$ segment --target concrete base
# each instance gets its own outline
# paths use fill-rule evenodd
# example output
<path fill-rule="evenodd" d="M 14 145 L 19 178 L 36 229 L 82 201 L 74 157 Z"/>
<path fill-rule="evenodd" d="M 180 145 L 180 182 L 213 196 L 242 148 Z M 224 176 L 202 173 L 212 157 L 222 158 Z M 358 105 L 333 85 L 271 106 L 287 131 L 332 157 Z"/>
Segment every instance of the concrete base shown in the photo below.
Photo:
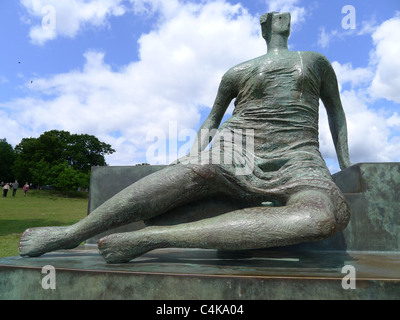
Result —
<path fill-rule="evenodd" d="M 334 180 L 343 191 L 350 205 L 352 216 L 347 228 L 330 239 L 318 242 L 265 250 L 243 251 L 238 252 L 190 249 L 166 249 L 154 250 L 126 264 L 107 265 L 97 251 L 96 244 L 99 237 L 109 233 L 137 230 L 145 226 L 144 222 L 132 224 L 120 229 L 112 230 L 88 241 L 86 245 L 75 249 L 46 254 L 38 258 L 9 257 L 0 259 L 0 299 L 208 299 L 241 299 L 246 300 L 269 299 L 400 299 L 400 163 L 366 163 L 355 165 L 334 175 Z M 93 169 L 90 194 L 89 213 L 115 193 L 144 176 L 162 168 L 162 166 L 139 166 L 135 167 L 98 167 Z M 229 210 L 236 205 L 222 199 L 215 199 L 213 208 L 207 204 L 192 204 L 188 220 Z M 56 271 L 56 290 L 44 290 L 41 284 L 44 276 L 41 272 L 44 265 L 52 265 Z M 355 276 L 356 289 L 344 289 L 342 285 L 343 277 Z M 174 219 L 180 216 L 178 211 L 169 213 Z M 355 267 L 342 273 L 343 266 Z M 146 222 L 152 224 L 164 223 L 156 220 Z M 348 272 L 354 269 L 355 275 Z"/>
<path fill-rule="evenodd" d="M 111 299 L 124 300 L 128 299 L 149 300 L 241 300 L 290 299 L 336 299 L 400 299 L 400 254 L 349 252 L 323 252 L 263 251 L 219 252 L 215 250 L 181 249 L 161 249 L 152 251 L 126 264 L 108 265 L 99 254 L 95 246 L 86 245 L 76 249 L 50 253 L 38 258 L 29 258 L 13 257 L 0 259 L 0 299 Z M 40 272 L 45 265 L 52 265 L 55 269 L 55 289 L 42 289 L 42 280 L 48 274 Z M 355 276 L 355 289 L 344 289 L 342 285 L 351 276 Z M 355 275 L 341 269 L 347 265 L 354 267 Z"/>

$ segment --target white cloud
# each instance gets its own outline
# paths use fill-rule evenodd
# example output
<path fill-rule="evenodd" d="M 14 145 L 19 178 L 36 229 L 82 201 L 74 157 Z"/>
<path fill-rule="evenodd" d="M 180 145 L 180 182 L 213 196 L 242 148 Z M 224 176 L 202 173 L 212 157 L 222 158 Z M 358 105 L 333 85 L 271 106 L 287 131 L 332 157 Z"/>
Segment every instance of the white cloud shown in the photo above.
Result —
<path fill-rule="evenodd" d="M 361 98 L 356 90 L 341 92 L 342 102 L 345 107 L 348 121 L 349 141 L 350 147 L 353 157 L 353 161 L 358 162 L 367 162 L 372 161 L 385 162 L 400 156 L 400 148 L 394 154 L 392 148 L 393 145 L 390 141 L 390 130 L 387 125 L 384 115 L 368 107 L 368 103 L 362 98 Z"/>
<path fill-rule="evenodd" d="M 32 42 L 37 45 L 42 45 L 47 41 L 52 40 L 60 36 L 68 37 L 72 38 L 76 36 L 80 29 L 86 25 L 101 26 L 107 25 L 107 18 L 110 16 L 118 16 L 124 14 L 127 9 L 121 4 L 123 0 L 89 0 L 91 1 L 80 0 L 20 0 L 21 4 L 27 9 L 30 16 L 39 20 L 37 24 L 32 26 L 29 35 Z M 32 19 L 24 18 L 25 21 L 30 21 Z"/>
<path fill-rule="evenodd" d="M 398 15 L 393 18 L 386 21 L 380 25 L 372 35 L 372 38 L 376 47 L 373 53 L 373 61 L 376 66 L 376 73 L 371 85 L 371 95 L 376 98 L 384 98 L 399 103 L 400 99 L 400 33 L 397 31 L 400 30 L 400 15 Z"/>
<path fill-rule="evenodd" d="M 376 31 L 376 30 L 378 26 L 375 17 L 371 17 L 369 20 L 365 20 L 361 21 L 361 26 L 359 27 L 357 27 L 357 35 L 360 35 L 371 34 Z"/>
<path fill-rule="evenodd" d="M 114 147 L 118 151 L 106 160 L 112 165 L 123 165 L 146 161 L 145 156 L 146 149 L 153 141 L 146 141 L 147 134 L 165 133 L 166 139 L 169 132 L 171 121 L 177 124 L 179 130 L 186 128 L 194 128 L 200 124 L 200 108 L 206 106 L 210 107 L 214 100 L 220 78 L 227 69 L 236 64 L 266 52 L 266 45 L 260 35 L 258 16 L 254 18 L 240 4 L 232 5 L 223 1 L 196 4 L 181 4 L 173 10 L 159 6 L 157 28 L 139 38 L 139 61 L 133 61 L 118 70 L 113 70 L 104 60 L 105 52 L 87 51 L 85 55 L 86 62 L 80 69 L 52 76 L 33 79 L 28 97 L 2 104 L 7 113 L 5 124 L 0 129 L 0 136 L 15 124 L 14 119 L 18 119 L 19 127 L 17 131 L 24 136 L 37 136 L 45 130 L 60 129 L 72 132 L 93 134 Z M 10 142 L 19 143 L 20 139 Z"/>
<path fill-rule="evenodd" d="M 359 94 L 358 90 L 341 91 L 341 100 L 346 115 L 347 123 L 350 158 L 353 163 L 364 162 L 377 162 L 400 161 L 400 142 L 396 136 L 392 137 L 392 127 L 400 126 L 400 119 L 396 113 L 388 119 L 382 114 L 370 108 L 367 99 Z M 324 157 L 332 166 L 332 171 L 335 172 L 339 170 L 331 135 L 325 110 L 321 106 L 320 117 L 320 149 Z"/>
<path fill-rule="evenodd" d="M 400 63 L 397 59 L 400 55 L 400 37 L 394 30 L 400 30 L 400 17 L 396 16 L 376 27 L 371 35 L 375 45 L 371 57 L 370 63 L 365 68 L 355 68 L 349 63 L 342 64 L 336 61 L 332 63 L 338 79 L 342 103 L 346 113 L 348 129 L 350 155 L 353 162 L 375 162 L 400 161 L 400 139 L 398 138 L 400 126 L 400 118 L 397 112 L 391 113 L 389 109 L 385 108 L 385 99 L 400 103 Z M 325 112 L 321 112 L 320 133 L 321 151 L 331 164 L 333 159 L 337 160 L 329 130 Z M 344 84 L 349 84 L 351 89 L 343 90 Z M 333 169 L 338 170 L 337 161 Z"/>
<path fill-rule="evenodd" d="M 47 41 L 56 39 L 57 35 L 57 34 L 56 30 L 52 29 L 45 30 L 40 26 L 35 26 L 31 28 L 29 35 L 33 44 L 42 45 Z"/>
<path fill-rule="evenodd" d="M 324 26 L 321 29 L 320 27 L 320 32 L 317 43 L 322 48 L 328 48 L 332 40 L 338 36 L 338 31 L 336 30 L 332 30 L 329 32 L 326 31 Z"/>
<path fill-rule="evenodd" d="M 390 127 L 400 127 L 400 117 L 398 113 L 399 112 L 394 112 L 394 114 L 390 117 L 387 119 L 387 125 Z"/>
<path fill-rule="evenodd" d="M 295 30 L 297 26 L 303 22 L 304 22 L 307 15 L 307 11 L 305 7 L 299 6 L 297 5 L 299 1 L 297 0 L 267 0 L 268 10 L 268 12 L 274 11 L 279 12 L 290 12 L 291 14 L 291 24 Z"/>
<path fill-rule="evenodd" d="M 369 63 L 364 67 L 354 68 L 351 63 L 341 63 L 337 61 L 332 62 L 338 81 L 342 103 L 346 114 L 348 130 L 350 155 L 352 162 L 377 162 L 400 161 L 400 141 L 399 137 L 400 125 L 400 118 L 398 112 L 393 112 L 386 106 L 385 99 L 400 103 L 400 63 L 398 59 L 400 55 L 400 36 L 396 30 L 400 30 L 400 16 L 398 15 L 378 25 L 372 20 L 362 23 L 362 29 L 356 33 L 339 33 L 335 31 L 327 32 L 322 27 L 319 40 L 320 46 L 327 47 L 332 40 L 348 35 L 358 35 L 371 34 L 374 45 Z M 325 111 L 321 107 L 320 132 L 320 143 L 321 151 L 334 172 L 339 170 L 335 152 L 329 129 Z"/>
<path fill-rule="evenodd" d="M 371 34 L 377 29 L 377 25 L 375 19 L 371 18 L 370 20 L 365 20 L 361 21 L 360 26 L 355 29 L 338 29 L 326 30 L 325 26 L 319 27 L 319 33 L 317 43 L 320 47 L 324 49 L 329 47 L 332 42 L 345 39 L 347 37 L 357 35 L 359 36 Z"/>
<path fill-rule="evenodd" d="M 327 48 L 332 41 L 351 36 L 371 34 L 374 45 L 375 46 L 370 55 L 370 64 L 365 68 L 358 68 L 358 70 L 354 70 L 347 68 L 346 65 L 341 66 L 348 69 L 343 71 L 352 70 L 352 73 L 356 72 L 360 75 L 359 79 L 362 79 L 362 75 L 366 75 L 369 82 L 372 71 L 375 75 L 369 89 L 370 96 L 376 99 L 382 98 L 396 102 L 400 102 L 400 62 L 398 58 L 400 55 L 400 34 L 395 31 L 400 30 L 400 13 L 396 13 L 395 17 L 388 20 L 377 26 L 375 19 L 366 20 L 361 22 L 361 29 L 341 31 L 336 30 L 326 31 L 325 27 L 321 27 L 318 39 L 318 45 L 322 48 Z M 346 76 L 346 72 L 342 72 L 343 80 Z"/>
<path fill-rule="evenodd" d="M 136 162 L 144 162 L 146 150 L 151 141 L 146 141 L 147 133 L 164 133 L 167 139 L 171 121 L 177 123 L 178 129 L 193 128 L 199 125 L 201 105 L 210 107 L 214 100 L 220 76 L 231 66 L 264 53 L 267 47 L 260 35 L 258 17 L 251 16 L 240 4 L 232 5 L 224 1 L 206 2 L 195 4 L 188 2 L 183 4 L 175 0 L 132 0 L 133 10 L 137 14 L 154 14 L 156 28 L 140 37 L 139 61 L 134 61 L 115 71 L 103 60 L 106 53 L 88 50 L 85 54 L 86 62 L 80 69 L 57 75 L 35 79 L 28 97 L 2 104 L 0 117 L 4 120 L 0 129 L 0 137 L 5 135 L 10 143 L 19 143 L 21 137 L 36 136 L 46 130 L 61 129 L 79 133 L 90 133 L 111 144 L 118 151 L 106 160 L 113 165 L 132 164 Z M 349 63 L 333 62 L 339 81 L 343 106 L 347 115 L 351 160 L 355 162 L 370 161 L 400 161 L 400 142 L 393 137 L 393 130 L 399 129 L 400 118 L 396 112 L 387 116 L 370 109 L 371 97 L 398 100 L 399 88 L 398 41 L 394 43 L 396 35 L 392 30 L 398 24 L 398 16 L 376 27 L 373 36 L 375 47 L 372 63 L 364 68 L 355 68 Z M 86 24 L 107 25 L 107 17 L 123 13 L 128 7 L 120 1 L 103 1 L 102 11 L 98 1 L 91 1 L 97 16 L 84 12 L 69 18 L 74 23 L 63 27 L 64 22 L 57 20 L 57 36 L 74 36 Z M 329 161 L 336 158 L 325 112 L 321 112 L 320 131 L 321 152 Z M 297 23 L 302 22 L 306 14 L 293 0 L 277 2 L 269 1 L 269 10 L 291 11 L 293 20 Z M 21 0 L 33 12 L 41 13 L 40 6 L 45 2 Z M 43 44 L 49 36 L 39 32 L 35 39 Z M 83 0 L 67 1 L 73 6 L 83 2 Z M 349 89 L 341 89 L 347 84 L 351 85 Z M 66 5 L 64 0 L 56 2 Z M 329 44 L 329 35 L 325 43 Z M 337 170 L 334 163 L 333 171 Z"/>
<path fill-rule="evenodd" d="M 163 16 L 167 19 L 174 15 L 175 11 L 179 9 L 182 4 L 177 0 L 129 0 L 135 12 L 141 14 L 152 14 L 156 12 L 162 12 Z M 193 4 L 185 4 L 188 5 L 195 5 Z"/>
<path fill-rule="evenodd" d="M 351 63 L 341 64 L 336 61 L 332 62 L 332 67 L 334 68 L 339 84 L 339 88 L 342 88 L 343 85 L 349 83 L 352 88 L 362 86 L 369 85 L 374 75 L 373 71 L 367 67 L 363 68 L 359 67 L 354 69 Z"/>

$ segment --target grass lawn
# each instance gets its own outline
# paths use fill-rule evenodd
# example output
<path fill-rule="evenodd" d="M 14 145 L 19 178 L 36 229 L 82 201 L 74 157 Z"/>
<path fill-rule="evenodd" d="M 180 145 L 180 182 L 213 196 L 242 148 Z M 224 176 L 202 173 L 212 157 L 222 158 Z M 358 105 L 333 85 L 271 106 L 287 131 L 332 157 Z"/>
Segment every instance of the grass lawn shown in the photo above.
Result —
<path fill-rule="evenodd" d="M 12 190 L 9 191 L 7 197 L 3 198 L 1 192 L 0 199 L 0 257 L 13 256 L 18 255 L 18 245 L 21 234 L 27 229 L 32 227 L 51 226 L 61 226 L 70 225 L 80 220 L 86 216 L 88 205 L 88 199 L 84 198 L 71 198 L 63 197 L 51 191 L 44 191 L 30 190 L 24 198 L 22 189 L 18 189 L 15 197 L 12 197 Z"/>

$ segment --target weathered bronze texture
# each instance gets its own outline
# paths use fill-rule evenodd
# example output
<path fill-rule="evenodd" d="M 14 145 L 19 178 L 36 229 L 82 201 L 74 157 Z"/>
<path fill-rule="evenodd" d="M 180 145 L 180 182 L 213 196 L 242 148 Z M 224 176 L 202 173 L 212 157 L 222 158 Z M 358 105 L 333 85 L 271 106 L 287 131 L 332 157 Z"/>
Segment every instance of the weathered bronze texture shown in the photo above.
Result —
<path fill-rule="evenodd" d="M 350 216 L 349 207 L 343 195 L 332 179 L 331 175 L 319 151 L 318 134 L 319 99 L 323 100 L 328 116 L 330 129 L 341 169 L 350 167 L 345 115 L 341 104 L 336 77 L 332 66 L 324 56 L 316 52 L 289 51 L 287 43 L 290 31 L 290 13 L 272 13 L 261 16 L 262 33 L 267 43 L 267 54 L 240 64 L 228 70 L 222 78 L 212 110 L 200 129 L 190 154 L 164 169 L 151 174 L 132 184 L 104 203 L 81 221 L 69 227 L 50 227 L 29 229 L 21 236 L 20 251 L 21 256 L 38 256 L 50 251 L 73 248 L 85 240 L 106 230 L 132 222 L 151 219 L 160 216 L 173 208 L 183 206 L 194 201 L 205 200 L 217 196 L 230 197 L 240 202 L 241 208 L 202 220 L 174 225 L 151 226 L 132 232 L 112 234 L 99 240 L 98 244 L 100 252 L 108 263 L 126 262 L 153 249 L 171 247 L 234 250 L 253 249 L 288 245 L 327 238 L 346 227 Z M 235 108 L 231 118 L 220 126 L 223 115 L 234 98 Z M 205 150 L 213 136 L 214 141 L 210 150 Z M 246 148 L 240 145 L 245 140 Z M 225 161 L 215 161 L 216 157 Z"/>

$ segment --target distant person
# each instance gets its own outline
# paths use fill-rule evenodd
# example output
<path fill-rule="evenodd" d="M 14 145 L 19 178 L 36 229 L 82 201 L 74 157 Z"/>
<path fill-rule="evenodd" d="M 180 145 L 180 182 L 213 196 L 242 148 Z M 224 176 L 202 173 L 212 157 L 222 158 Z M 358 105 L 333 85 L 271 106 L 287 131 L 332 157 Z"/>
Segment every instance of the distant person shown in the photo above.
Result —
<path fill-rule="evenodd" d="M 30 187 L 27 181 L 26 183 L 23 187 L 24 195 L 25 197 L 28 191 L 29 191 Z"/>
<path fill-rule="evenodd" d="M 15 197 L 19 184 L 17 180 L 16 179 L 13 185 L 13 197 Z"/>
<path fill-rule="evenodd" d="M 3 197 L 7 197 L 8 189 L 9 191 L 10 187 L 9 183 L 6 183 L 3 187 Z"/>

